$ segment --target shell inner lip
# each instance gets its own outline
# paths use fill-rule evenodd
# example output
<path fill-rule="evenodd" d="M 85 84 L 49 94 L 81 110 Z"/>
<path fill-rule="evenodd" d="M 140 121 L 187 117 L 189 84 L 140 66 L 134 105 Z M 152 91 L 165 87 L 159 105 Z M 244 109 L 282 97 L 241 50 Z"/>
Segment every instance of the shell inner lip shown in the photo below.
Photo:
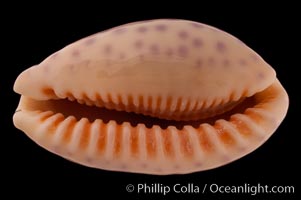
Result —
<path fill-rule="evenodd" d="M 104 107 L 90 106 L 66 99 L 36 100 L 29 97 L 23 96 L 23 101 L 24 107 L 21 109 L 34 112 L 38 111 L 41 112 L 51 111 L 55 114 L 60 113 L 66 118 L 70 116 L 74 116 L 78 121 L 83 118 L 87 118 L 90 122 L 94 122 L 96 119 L 101 120 L 105 123 L 108 123 L 113 120 L 118 124 L 121 124 L 126 122 L 130 123 L 134 127 L 140 124 L 144 124 L 147 128 L 151 128 L 156 125 L 164 129 L 170 126 L 173 126 L 180 130 L 185 126 L 191 126 L 197 128 L 203 123 L 214 124 L 216 120 L 221 119 L 229 120 L 230 116 L 236 113 L 243 113 L 247 108 L 252 107 L 256 104 L 255 100 L 254 95 L 250 97 L 243 98 L 231 109 L 221 114 L 218 114 L 212 117 L 202 119 L 198 120 L 184 121 L 180 121 L 163 119 L 158 118 L 130 112 L 108 109 Z M 16 112 L 20 110 L 18 109 Z"/>

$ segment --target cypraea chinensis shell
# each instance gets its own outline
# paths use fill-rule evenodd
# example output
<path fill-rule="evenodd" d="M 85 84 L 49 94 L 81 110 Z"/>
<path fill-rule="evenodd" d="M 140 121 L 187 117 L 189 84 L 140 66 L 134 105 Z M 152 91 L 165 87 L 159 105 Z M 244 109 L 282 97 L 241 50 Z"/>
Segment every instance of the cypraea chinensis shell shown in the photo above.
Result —
<path fill-rule="evenodd" d="M 21 73 L 15 82 L 14 90 L 22 96 L 14 118 L 14 125 L 24 132 L 37 143 L 50 151 L 75 162 L 96 168 L 132 172 L 155 174 L 163 174 L 186 173 L 214 168 L 226 164 L 243 156 L 254 150 L 267 140 L 276 129 L 285 116 L 288 106 L 287 94 L 277 79 L 275 71 L 257 54 L 238 39 L 218 29 L 201 23 L 184 20 L 159 19 L 128 24 L 107 30 L 80 40 L 65 47 L 47 58 L 39 64 L 28 69 Z"/>

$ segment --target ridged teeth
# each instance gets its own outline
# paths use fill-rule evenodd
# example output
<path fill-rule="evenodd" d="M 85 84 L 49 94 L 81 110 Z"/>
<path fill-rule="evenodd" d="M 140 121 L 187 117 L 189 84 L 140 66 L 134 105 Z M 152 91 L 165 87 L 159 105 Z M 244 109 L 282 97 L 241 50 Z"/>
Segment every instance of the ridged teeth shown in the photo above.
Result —
<path fill-rule="evenodd" d="M 38 112 L 37 113 L 36 119 L 37 118 L 36 120 L 39 120 L 43 122 L 44 121 L 55 114 L 54 113 L 53 111 L 48 111 L 42 112 L 40 111 Z"/>
<path fill-rule="evenodd" d="M 65 92 L 60 89 L 57 91 L 51 88 L 45 88 L 44 90 L 51 94 L 53 99 L 67 99 L 71 101 L 76 101 L 80 104 L 84 104 L 88 106 L 96 106 L 121 111 L 133 112 L 160 118 L 174 120 L 196 120 L 214 116 L 215 115 L 220 114 L 231 109 L 235 103 L 235 101 L 241 100 L 244 95 L 249 95 L 249 90 L 245 90 L 240 92 L 232 93 L 227 97 L 217 97 L 214 99 L 209 99 L 201 102 L 194 98 L 190 97 L 184 98 L 180 97 L 176 98 L 169 96 L 160 95 L 156 96 L 151 96 L 135 95 L 129 94 L 125 95 L 113 93 L 89 93 L 79 92 L 75 93 L 71 92 Z M 228 103 L 232 102 L 232 104 Z"/>
<path fill-rule="evenodd" d="M 87 132 L 88 134 L 86 134 L 85 141 L 89 136 L 87 135 L 90 134 L 90 130 L 88 128 L 88 131 L 86 126 L 90 124 L 89 123 L 88 119 L 84 118 L 81 119 L 76 123 L 75 127 L 74 127 L 70 142 L 67 148 L 69 153 L 73 154 L 74 153 L 79 149 L 80 141 L 81 143 L 82 138 L 81 138 L 84 133 Z"/>
<path fill-rule="evenodd" d="M 85 104 L 85 102 L 86 101 L 82 100 L 77 99 L 77 102 L 81 104 Z"/>
<path fill-rule="evenodd" d="M 120 153 L 119 151 L 120 156 L 124 162 L 127 162 L 127 159 L 125 158 L 129 158 L 131 156 L 130 147 L 131 128 L 131 125 L 128 123 L 124 123 L 122 127 L 121 138 L 121 142 Z"/>
<path fill-rule="evenodd" d="M 220 138 L 215 128 L 212 126 L 208 124 L 202 124 L 203 129 L 206 133 L 210 144 L 211 143 L 212 143 L 214 147 L 214 150 L 217 154 L 222 155 L 226 154 L 227 150 L 225 147 L 225 146 L 220 139 Z"/>
<path fill-rule="evenodd" d="M 47 117 L 43 123 L 42 123 L 40 127 L 39 128 L 43 131 L 39 131 L 37 132 L 42 132 L 47 131 L 45 132 L 51 133 L 55 132 L 55 128 L 54 127 L 62 121 L 63 121 L 64 117 L 61 113 L 57 113 L 50 116 L 49 114 L 51 113 L 47 112 L 45 113 L 43 113 L 42 117 L 47 116 Z M 37 137 L 43 137 L 43 136 L 38 134 Z"/>
<path fill-rule="evenodd" d="M 100 127 L 103 122 L 100 120 L 95 120 L 91 125 L 91 130 L 89 144 L 87 150 L 87 159 L 88 157 L 91 161 L 92 159 L 93 158 L 98 157 L 97 154 L 97 148 L 98 140 L 102 138 L 99 138 L 99 134 L 101 130 L 100 131 Z"/>
<path fill-rule="evenodd" d="M 240 135 L 239 130 L 234 127 L 233 124 L 225 120 L 219 120 L 215 123 L 221 126 L 229 135 L 229 137 L 233 139 L 237 147 L 242 149 L 243 148 L 247 146 L 250 141 L 245 138 L 243 138 L 241 134 Z M 226 143 L 225 145 L 227 145 Z M 229 145 L 231 145 L 230 143 Z"/>
<path fill-rule="evenodd" d="M 56 147 L 60 147 L 58 146 L 62 144 L 63 137 L 65 133 L 66 133 L 68 129 L 71 125 L 72 123 L 73 125 L 76 121 L 75 117 L 71 116 L 70 116 L 68 117 L 63 121 L 59 125 L 56 131 L 56 133 L 53 138 L 53 145 Z"/>
<path fill-rule="evenodd" d="M 116 134 L 116 122 L 112 121 L 111 121 L 105 126 L 107 126 L 106 130 L 107 130 L 105 134 L 107 135 L 107 144 L 105 149 L 104 158 L 106 160 L 112 160 L 113 158 L 114 146 L 114 142 Z"/>
<path fill-rule="evenodd" d="M 149 161 L 149 159 L 147 149 L 147 142 L 148 142 L 146 138 L 146 130 L 147 130 L 144 125 L 140 124 L 138 124 L 135 130 L 131 129 L 130 136 L 130 154 L 133 158 L 135 158 L 140 161 L 137 164 L 137 165 L 142 166 L 146 166 L 146 162 L 147 164 Z"/>
<path fill-rule="evenodd" d="M 113 121 L 106 124 L 99 120 L 90 123 L 86 118 L 76 121 L 74 117 L 63 118 L 62 114 L 54 114 L 50 112 L 39 113 L 40 119 L 44 120 L 37 132 L 45 133 L 50 130 L 53 131 L 51 140 L 47 140 L 54 152 L 63 154 L 72 160 L 77 154 L 80 160 L 85 159 L 86 164 L 99 166 L 100 168 L 124 166 L 122 168 L 131 166 L 134 168 L 141 167 L 152 173 L 166 173 L 166 170 L 179 170 L 186 166 L 191 164 L 195 167 L 204 167 L 209 163 L 213 163 L 212 158 L 216 162 L 229 162 L 233 159 L 230 155 L 234 155 L 239 151 L 246 152 L 248 146 L 252 145 L 253 138 L 257 139 L 263 136 L 265 132 L 249 116 L 242 114 L 235 114 L 231 118 L 239 120 L 242 125 L 247 127 L 252 131 L 251 135 L 246 136 L 241 134 L 240 126 L 236 126 L 232 123 L 224 120 L 218 120 L 214 126 L 207 124 L 202 124 L 197 130 L 191 126 L 186 126 L 181 130 L 171 126 L 164 130 L 157 126 L 147 129 L 144 125 L 140 124 L 136 127 L 132 127 L 129 123 L 124 123 L 120 125 Z M 103 142 L 104 151 L 99 151 L 99 142 Z M 132 161 L 137 163 L 140 166 L 132 166 Z M 67 130 L 71 131 L 70 135 L 66 137 Z M 44 137 L 41 133 L 35 137 Z M 81 145 L 85 139 L 87 145 Z M 184 162 L 193 162 L 189 164 L 183 163 Z M 229 144 L 227 141 L 234 141 Z M 226 133 L 227 137 L 223 139 Z M 136 169 L 139 171 L 144 169 Z"/>
<path fill-rule="evenodd" d="M 66 98 L 70 101 L 74 101 L 77 100 L 73 97 L 68 97 Z"/>
<path fill-rule="evenodd" d="M 78 121 L 73 117 L 69 116 L 65 118 L 62 114 L 49 111 L 44 112 L 36 111 L 26 111 L 23 107 L 20 112 L 16 112 L 14 121 L 26 119 L 29 124 L 21 123 L 25 132 L 42 146 L 64 157 L 86 165 L 102 169 L 159 174 L 186 173 L 195 171 L 199 171 L 220 166 L 239 158 L 255 149 L 265 141 L 272 134 L 276 127 L 279 120 L 283 119 L 285 112 L 285 108 L 280 109 L 276 106 L 281 102 L 286 101 L 285 95 L 279 89 L 274 92 L 274 98 L 269 98 L 269 101 L 262 100 L 252 108 L 248 108 L 245 112 L 232 115 L 228 121 L 222 119 L 218 120 L 212 125 L 205 123 L 196 128 L 187 125 L 181 130 L 173 126 L 163 129 L 156 125 L 150 128 L 146 128 L 145 124 L 139 124 L 135 127 L 127 123 L 118 124 L 114 121 L 110 121 L 106 123 L 98 119 L 91 123 L 85 118 Z"/>
<path fill-rule="evenodd" d="M 252 113 L 258 116 L 261 116 L 258 118 L 264 119 L 266 120 L 259 120 L 261 119 L 254 121 L 257 123 L 262 123 L 261 126 L 262 127 L 267 127 L 263 130 L 268 131 L 272 130 L 271 129 L 275 130 L 279 125 L 281 121 L 282 120 L 277 120 L 271 113 L 267 111 L 268 110 L 263 108 L 259 108 L 253 107 L 255 108 L 248 108 L 247 111 Z M 253 120 L 255 120 L 254 118 Z"/>
<path fill-rule="evenodd" d="M 161 163 L 164 159 L 165 158 L 164 154 L 164 150 L 161 132 L 161 128 L 158 126 L 153 126 L 152 131 L 153 133 L 150 134 L 154 134 L 155 151 L 155 160 L 160 161 L 157 163 Z"/>
<path fill-rule="evenodd" d="M 190 141 L 191 147 L 193 154 L 192 153 L 193 157 L 192 160 L 195 160 L 195 164 L 199 164 L 203 163 L 206 157 L 206 154 L 199 142 L 198 135 L 199 134 L 197 130 L 197 129 L 194 128 L 190 126 L 184 126 L 183 130 L 188 134 L 188 137 Z M 179 162 L 181 161 L 179 158 Z"/>
<path fill-rule="evenodd" d="M 254 137 L 254 136 L 257 137 L 263 136 L 267 133 L 262 129 L 262 127 L 255 123 L 253 119 L 248 116 L 244 114 L 236 114 L 232 116 L 238 118 L 241 122 L 242 123 L 246 126 L 251 130 L 252 130 L 252 132 L 251 136 Z"/>

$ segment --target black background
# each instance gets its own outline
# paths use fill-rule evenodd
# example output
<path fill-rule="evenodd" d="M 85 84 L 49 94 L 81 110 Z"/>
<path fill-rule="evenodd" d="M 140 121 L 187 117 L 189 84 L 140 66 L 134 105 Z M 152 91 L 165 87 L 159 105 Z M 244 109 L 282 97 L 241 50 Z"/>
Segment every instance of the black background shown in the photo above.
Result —
<path fill-rule="evenodd" d="M 143 2 L 134 6 L 120 5 L 117 1 L 115 7 L 100 6 L 91 4 L 80 9 L 66 8 L 61 8 L 57 5 L 53 8 L 46 4 L 38 8 L 26 8 L 10 6 L 8 14 L 1 17 L 3 38 L 2 45 L 4 52 L 2 60 L 7 61 L 1 66 L 2 76 L 0 85 L 2 106 L 1 116 L 2 150 L 2 175 L 5 186 L 3 191 L 11 189 L 16 192 L 10 192 L 11 197 L 24 189 L 22 193 L 23 197 L 29 195 L 43 198 L 35 192 L 40 190 L 43 195 L 57 198 L 64 194 L 70 197 L 81 195 L 95 195 L 94 199 L 113 198 L 121 194 L 123 198 L 136 199 L 146 198 L 146 194 L 127 193 L 125 189 L 126 184 L 151 183 L 159 183 L 168 185 L 193 183 L 197 185 L 216 183 L 222 185 L 260 184 L 277 185 L 295 185 L 295 194 L 256 195 L 258 196 L 242 195 L 202 194 L 173 194 L 166 197 L 175 196 L 176 199 L 194 198 L 199 199 L 222 199 L 223 197 L 265 199 L 291 199 L 296 198 L 300 186 L 297 182 L 300 172 L 300 153 L 298 135 L 300 131 L 297 117 L 300 100 L 297 95 L 300 90 L 297 77 L 300 60 L 298 54 L 300 47 L 297 31 L 297 13 L 293 11 L 294 6 L 287 6 L 281 5 L 277 8 L 271 5 L 266 7 L 253 3 L 248 3 L 231 8 L 222 6 L 217 4 L 210 7 L 189 4 L 184 2 L 175 3 L 164 8 L 159 5 L 150 8 L 151 3 Z M 12 116 L 19 100 L 19 95 L 14 93 L 12 89 L 15 80 L 19 73 L 31 66 L 40 62 L 47 56 L 72 42 L 89 35 L 108 28 L 130 22 L 155 18 L 182 18 L 202 22 L 215 26 L 232 34 L 239 38 L 261 55 L 276 71 L 279 79 L 288 92 L 290 99 L 290 105 L 287 117 L 272 137 L 262 146 L 252 153 L 231 164 L 212 170 L 184 175 L 157 176 L 116 172 L 93 169 L 78 165 L 63 159 L 39 147 L 24 134 L 12 125 Z M 156 194 L 156 198 L 161 199 L 166 198 L 161 194 Z M 298 55 L 293 55 L 296 48 Z"/>

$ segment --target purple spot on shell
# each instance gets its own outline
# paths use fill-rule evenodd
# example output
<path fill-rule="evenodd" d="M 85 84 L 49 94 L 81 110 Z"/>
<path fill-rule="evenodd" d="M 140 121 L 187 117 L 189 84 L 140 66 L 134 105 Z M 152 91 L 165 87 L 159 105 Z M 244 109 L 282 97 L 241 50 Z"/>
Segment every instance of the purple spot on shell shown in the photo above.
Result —
<path fill-rule="evenodd" d="M 226 155 L 222 155 L 221 158 L 223 161 L 228 162 L 230 159 L 230 157 Z"/>
<path fill-rule="evenodd" d="M 154 169 L 158 172 L 162 172 L 162 170 L 163 169 L 159 168 Z"/>
<path fill-rule="evenodd" d="M 202 46 L 203 45 L 203 41 L 201 39 L 197 38 L 193 39 L 192 43 L 194 47 L 198 48 Z"/>
<path fill-rule="evenodd" d="M 227 59 L 224 59 L 223 62 L 223 66 L 225 67 L 229 67 L 230 63 L 231 62 Z"/>
<path fill-rule="evenodd" d="M 141 26 L 137 28 L 137 30 L 139 33 L 143 33 L 147 32 L 148 28 L 147 30 L 147 27 L 143 26 Z"/>
<path fill-rule="evenodd" d="M 125 164 L 121 164 L 120 168 L 121 166 L 121 169 L 126 169 L 127 167 L 127 165 Z"/>
<path fill-rule="evenodd" d="M 240 146 L 239 148 L 238 146 L 238 151 L 241 152 L 245 152 L 247 149 L 244 147 Z"/>
<path fill-rule="evenodd" d="M 187 39 L 188 37 L 188 33 L 185 31 L 183 30 L 179 32 L 178 35 L 181 39 Z"/>
<path fill-rule="evenodd" d="M 224 53 L 226 51 L 226 47 L 224 43 L 219 41 L 219 42 L 216 43 L 216 47 L 219 52 Z"/>
<path fill-rule="evenodd" d="M 124 27 L 119 27 L 121 28 L 116 28 L 113 32 L 116 34 L 121 34 L 126 32 L 128 30 Z"/>
<path fill-rule="evenodd" d="M 69 65 L 69 67 L 70 71 L 74 72 L 75 70 L 75 66 L 73 64 Z"/>
<path fill-rule="evenodd" d="M 119 55 L 119 59 L 122 60 L 126 58 L 125 53 L 121 52 Z"/>
<path fill-rule="evenodd" d="M 175 166 L 174 164 L 174 169 L 179 169 L 180 167 L 180 166 L 176 164 Z"/>
<path fill-rule="evenodd" d="M 44 72 L 47 72 L 45 73 L 49 72 L 49 65 L 43 65 L 43 68 Z"/>
<path fill-rule="evenodd" d="M 109 45 L 105 45 L 103 51 L 104 49 L 104 53 L 108 55 L 109 54 L 112 52 L 112 46 L 108 44 Z"/>
<path fill-rule="evenodd" d="M 143 46 L 144 45 L 142 41 L 141 40 L 137 40 L 134 44 L 134 45 L 137 49 L 141 49 Z"/>
<path fill-rule="evenodd" d="M 87 157 L 86 160 L 86 162 L 91 164 L 92 162 L 92 158 L 91 157 Z"/>
<path fill-rule="evenodd" d="M 250 56 L 252 60 L 257 61 L 259 60 L 259 56 L 254 53 L 253 52 Z"/>
<path fill-rule="evenodd" d="M 90 62 L 91 64 L 91 60 L 86 60 L 82 61 L 82 66 L 86 66 L 86 68 L 90 68 L 91 67 Z"/>
<path fill-rule="evenodd" d="M 266 137 L 262 135 L 256 135 L 256 140 L 259 142 L 265 141 L 266 139 Z"/>
<path fill-rule="evenodd" d="M 95 39 L 93 36 L 92 38 L 88 38 L 85 42 L 85 45 L 89 46 L 93 44 L 94 42 L 95 44 Z"/>
<path fill-rule="evenodd" d="M 197 167 L 201 167 L 203 164 L 200 162 L 196 162 L 195 165 Z"/>
<path fill-rule="evenodd" d="M 152 54 L 159 54 L 159 46 L 157 44 L 153 44 L 150 46 L 150 50 Z"/>
<path fill-rule="evenodd" d="M 202 67 L 203 63 L 204 62 L 200 59 L 197 59 L 196 62 L 196 67 L 198 68 Z"/>
<path fill-rule="evenodd" d="M 105 160 L 104 163 L 105 165 L 109 165 L 110 163 L 110 161 L 109 160 Z"/>
<path fill-rule="evenodd" d="M 178 52 L 180 56 L 184 57 L 188 55 L 188 48 L 186 46 L 182 45 L 181 44 L 178 48 Z"/>
<path fill-rule="evenodd" d="M 239 59 L 239 64 L 242 66 L 246 66 L 247 64 L 246 60 L 242 59 L 240 61 Z"/>
<path fill-rule="evenodd" d="M 165 31 L 167 28 L 168 27 L 164 24 L 159 24 L 155 26 L 155 29 L 159 31 Z"/>
<path fill-rule="evenodd" d="M 212 66 L 215 65 L 215 59 L 213 57 L 209 57 L 208 62 L 208 64 Z"/>
<path fill-rule="evenodd" d="M 78 50 L 74 50 L 72 53 L 72 56 L 75 57 L 79 57 L 80 53 Z"/>
<path fill-rule="evenodd" d="M 191 23 L 192 26 L 196 28 L 204 28 L 204 25 L 199 23 Z"/>
<path fill-rule="evenodd" d="M 257 75 L 257 76 L 259 80 L 263 80 L 265 78 L 265 74 L 261 72 L 260 71 Z"/>
<path fill-rule="evenodd" d="M 142 163 L 141 166 L 141 168 L 145 168 L 143 169 L 147 168 L 147 164 L 146 163 Z"/>
<path fill-rule="evenodd" d="M 166 55 L 170 57 L 171 56 L 174 54 L 173 49 L 169 48 L 168 48 L 165 53 L 166 53 Z"/>
<path fill-rule="evenodd" d="M 57 144 L 53 149 L 55 153 L 61 153 L 61 150 L 59 146 Z"/>

